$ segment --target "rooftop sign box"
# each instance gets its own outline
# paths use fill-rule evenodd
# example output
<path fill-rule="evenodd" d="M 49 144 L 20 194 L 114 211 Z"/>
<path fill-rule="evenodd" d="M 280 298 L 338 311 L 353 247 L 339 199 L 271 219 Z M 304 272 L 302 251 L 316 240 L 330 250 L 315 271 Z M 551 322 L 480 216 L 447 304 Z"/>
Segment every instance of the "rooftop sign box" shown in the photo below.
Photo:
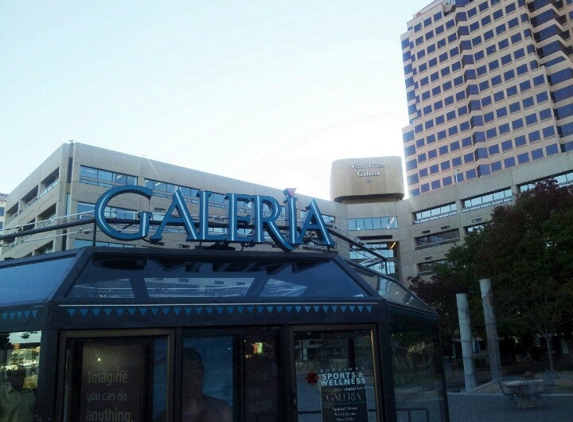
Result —
<path fill-rule="evenodd" d="M 291 191 L 285 189 L 285 215 L 286 230 L 278 227 L 277 220 L 281 213 L 281 205 L 276 198 L 268 196 L 226 193 L 227 217 L 226 233 L 216 235 L 209 232 L 209 197 L 213 194 L 208 191 L 198 191 L 199 205 L 199 219 L 194 221 L 179 190 L 172 195 L 172 202 L 153 234 L 149 233 L 153 213 L 146 211 L 138 212 L 139 230 L 134 233 L 122 232 L 112 227 L 105 218 L 105 210 L 112 198 L 126 194 L 135 194 L 150 199 L 153 193 L 151 189 L 140 186 L 119 186 L 106 191 L 98 200 L 95 207 L 95 222 L 103 232 L 112 238 L 123 241 L 133 241 L 149 237 L 149 241 L 160 241 L 167 225 L 183 227 L 187 234 L 186 241 L 202 242 L 200 241 L 238 243 L 265 243 L 265 231 L 282 251 L 293 251 L 295 247 L 304 243 L 304 238 L 307 232 L 315 232 L 320 246 L 335 246 L 324 223 L 323 217 L 314 199 L 306 206 L 305 219 L 298 228 L 296 214 L 296 199 Z M 250 204 L 251 213 L 238 212 L 243 208 Z M 253 228 L 248 235 L 243 232 L 246 227 Z"/>

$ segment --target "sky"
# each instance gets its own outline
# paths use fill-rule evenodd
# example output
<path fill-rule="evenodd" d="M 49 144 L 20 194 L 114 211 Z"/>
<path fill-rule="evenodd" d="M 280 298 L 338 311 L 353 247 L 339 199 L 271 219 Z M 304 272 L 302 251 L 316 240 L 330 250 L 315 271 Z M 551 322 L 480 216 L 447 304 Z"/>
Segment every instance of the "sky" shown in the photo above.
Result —
<path fill-rule="evenodd" d="M 400 37 L 412 16 L 431 1 L 398 2 L 383 0 L 71 0 L 0 0 L 0 142 L 3 161 L 0 177 L 0 192 L 9 193 L 55 150 L 70 140 L 281 189 L 296 188 L 298 193 L 328 200 L 331 164 L 338 159 L 403 155 L 401 130 L 408 124 Z"/>

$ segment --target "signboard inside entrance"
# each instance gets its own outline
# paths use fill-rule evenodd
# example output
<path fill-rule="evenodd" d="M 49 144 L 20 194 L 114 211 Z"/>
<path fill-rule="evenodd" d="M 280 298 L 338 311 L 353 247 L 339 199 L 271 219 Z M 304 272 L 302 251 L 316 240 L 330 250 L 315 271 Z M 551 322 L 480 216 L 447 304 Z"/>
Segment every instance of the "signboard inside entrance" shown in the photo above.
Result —
<path fill-rule="evenodd" d="M 322 422 L 362 422 L 368 420 L 368 414 L 366 388 L 366 379 L 362 371 L 354 369 L 333 369 L 320 373 L 320 379 L 322 406 Z"/>

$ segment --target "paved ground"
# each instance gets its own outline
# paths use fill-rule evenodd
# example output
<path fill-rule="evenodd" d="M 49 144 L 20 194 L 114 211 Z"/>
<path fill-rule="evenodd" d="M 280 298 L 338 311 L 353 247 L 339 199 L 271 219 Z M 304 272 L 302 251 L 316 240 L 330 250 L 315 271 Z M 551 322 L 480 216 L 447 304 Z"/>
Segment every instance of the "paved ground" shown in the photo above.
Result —
<path fill-rule="evenodd" d="M 553 395 L 549 400 L 548 406 L 543 409 L 515 409 L 509 401 L 501 395 L 494 395 L 492 394 L 484 395 L 461 393 L 449 393 L 448 400 L 450 415 L 450 422 L 573 422 L 573 395 Z"/>

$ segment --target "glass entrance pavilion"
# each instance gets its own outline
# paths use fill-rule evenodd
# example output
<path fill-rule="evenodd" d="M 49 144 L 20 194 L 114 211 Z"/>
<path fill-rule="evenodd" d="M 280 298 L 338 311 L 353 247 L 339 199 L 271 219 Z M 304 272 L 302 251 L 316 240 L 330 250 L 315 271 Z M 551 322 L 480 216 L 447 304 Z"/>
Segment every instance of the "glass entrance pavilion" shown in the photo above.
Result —
<path fill-rule="evenodd" d="M 22 421 L 208 422 L 278 422 L 449 421 L 437 314 L 394 280 L 349 262 L 334 253 L 284 253 L 138 248 L 129 249 L 94 247 L 0 262 L 0 378 L 2 395 L 18 394 L 28 402 L 28 408 L 15 409 Z M 17 373 L 25 375 L 23 387 L 12 380 Z"/>

